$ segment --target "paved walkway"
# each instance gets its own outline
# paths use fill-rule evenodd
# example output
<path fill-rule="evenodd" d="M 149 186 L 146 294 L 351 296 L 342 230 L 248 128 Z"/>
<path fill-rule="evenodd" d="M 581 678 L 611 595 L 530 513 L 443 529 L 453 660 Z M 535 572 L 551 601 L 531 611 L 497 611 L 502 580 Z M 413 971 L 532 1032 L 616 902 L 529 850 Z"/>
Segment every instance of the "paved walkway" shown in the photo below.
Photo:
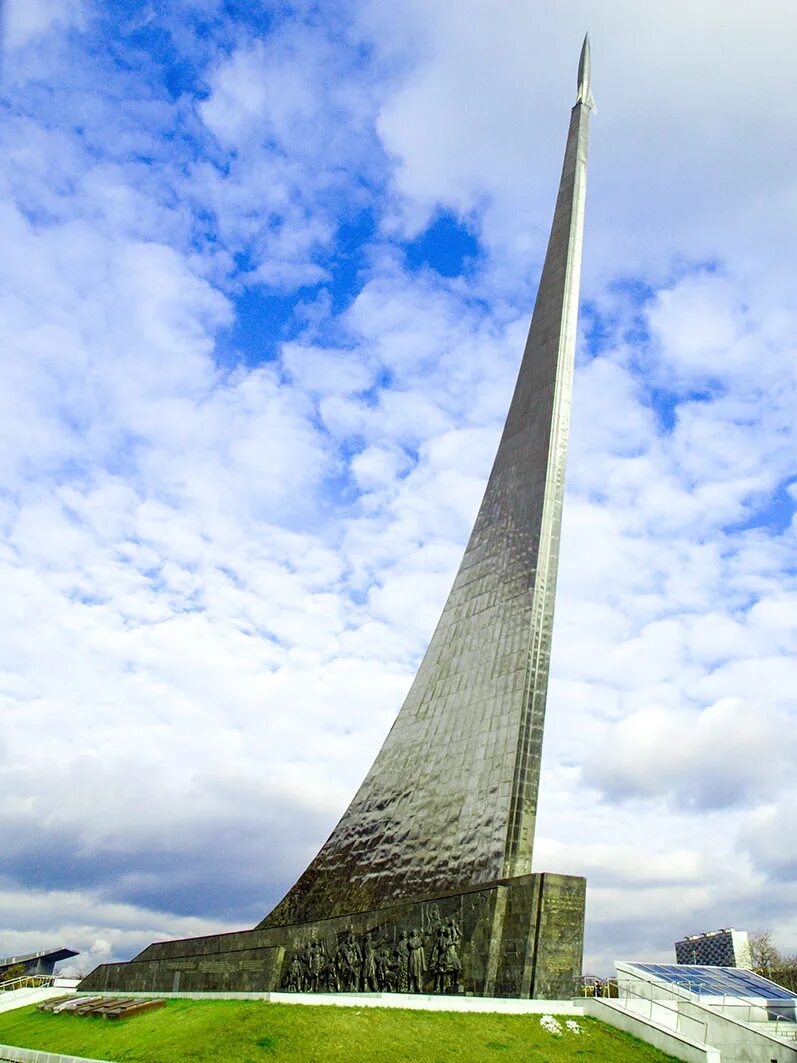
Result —
<path fill-rule="evenodd" d="M 110 1061 L 83 1058 L 35 1050 L 19 1048 L 12 1046 L 0 1045 L 0 1063 L 110 1063 Z"/>
<path fill-rule="evenodd" d="M 45 1000 L 64 995 L 71 990 L 47 986 L 45 987 L 26 988 L 4 992 L 0 996 L 0 1012 L 5 1012 L 32 1004 L 37 1004 Z"/>
<path fill-rule="evenodd" d="M 306 1005 L 327 1005 L 357 1007 L 373 1007 L 472 1013 L 477 1012 L 519 1014 L 548 1014 L 572 1016 L 580 1016 L 584 1014 L 583 1004 L 577 1000 L 536 1000 L 466 996 L 386 993 L 344 993 L 340 994 L 271 992 L 263 995 L 267 1002 Z"/>

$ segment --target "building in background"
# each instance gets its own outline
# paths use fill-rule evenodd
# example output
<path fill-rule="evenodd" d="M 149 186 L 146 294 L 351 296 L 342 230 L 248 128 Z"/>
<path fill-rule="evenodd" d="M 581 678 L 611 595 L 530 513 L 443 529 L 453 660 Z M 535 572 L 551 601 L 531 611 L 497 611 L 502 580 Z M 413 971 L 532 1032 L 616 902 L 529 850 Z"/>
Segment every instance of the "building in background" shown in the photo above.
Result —
<path fill-rule="evenodd" d="M 752 969 L 751 954 L 748 933 L 730 928 L 688 936 L 675 943 L 676 963 L 681 964 L 736 967 Z"/>
<path fill-rule="evenodd" d="M 55 964 L 79 954 L 77 951 L 67 948 L 54 949 L 56 950 L 43 951 L 0 959 L 0 981 L 3 981 L 8 972 L 15 973 L 19 976 L 45 976 L 53 974 Z"/>

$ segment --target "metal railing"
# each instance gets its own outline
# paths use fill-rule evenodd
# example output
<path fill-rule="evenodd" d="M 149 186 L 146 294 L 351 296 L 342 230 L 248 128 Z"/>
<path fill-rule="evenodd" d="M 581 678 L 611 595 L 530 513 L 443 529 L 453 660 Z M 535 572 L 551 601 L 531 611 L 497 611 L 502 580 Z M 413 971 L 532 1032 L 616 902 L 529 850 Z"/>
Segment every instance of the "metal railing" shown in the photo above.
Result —
<path fill-rule="evenodd" d="M 630 1000 L 636 1005 L 646 1002 L 672 1008 L 683 1014 L 677 1006 L 691 1003 L 721 1015 L 749 1025 L 767 1026 L 767 1032 L 774 1036 L 797 1041 L 797 1022 L 794 1014 L 783 1014 L 763 1000 L 758 1003 L 743 1000 L 725 994 L 700 992 L 700 982 L 691 982 L 686 979 L 673 984 L 682 990 L 686 990 L 695 999 L 691 1000 L 664 983 L 641 980 L 623 980 L 619 985 L 621 999 L 629 1010 L 639 1010 L 628 1005 Z M 701 1023 L 707 1029 L 706 1023 L 687 1015 L 692 1022 Z M 663 994 L 673 1003 L 668 1005 L 661 998 Z"/>
<path fill-rule="evenodd" d="M 56 975 L 24 975 L 0 983 L 0 992 L 12 991 L 24 988 L 38 988 L 48 986 L 52 986 L 55 980 Z"/>
<path fill-rule="evenodd" d="M 610 979 L 602 982 L 585 984 L 581 985 L 581 994 L 586 998 L 618 998 L 618 988 L 616 979 Z"/>
<path fill-rule="evenodd" d="M 702 1044 L 706 1044 L 708 1039 L 707 1021 L 690 1016 L 677 1005 L 685 1002 L 680 998 L 674 993 L 670 993 L 672 1001 L 653 998 L 647 995 L 631 993 L 631 984 L 624 982 L 619 985 L 618 1003 L 629 1011 L 647 1018 L 680 1034 Z M 655 984 L 656 990 L 663 989 L 667 993 L 666 987 Z M 642 982 L 649 989 L 652 983 Z"/>
<path fill-rule="evenodd" d="M 722 1015 L 744 1023 L 762 1028 L 766 1026 L 768 1032 L 775 1036 L 797 1041 L 797 1023 L 794 1015 L 784 1014 L 763 1003 L 754 1003 L 730 999 L 724 996 L 719 1003 L 700 1003 L 704 1007 L 710 1007 Z"/>

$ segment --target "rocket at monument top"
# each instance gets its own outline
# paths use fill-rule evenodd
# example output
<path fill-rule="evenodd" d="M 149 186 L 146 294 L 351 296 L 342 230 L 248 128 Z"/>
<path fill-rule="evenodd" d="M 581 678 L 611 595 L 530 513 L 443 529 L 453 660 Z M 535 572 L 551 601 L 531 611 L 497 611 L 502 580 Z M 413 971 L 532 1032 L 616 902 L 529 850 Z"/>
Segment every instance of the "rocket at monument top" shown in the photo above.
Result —
<path fill-rule="evenodd" d="M 591 80 L 591 58 L 589 36 L 588 32 L 584 39 L 580 56 L 578 71 L 578 86 L 576 103 L 582 103 L 592 111 L 596 110 L 595 102 L 591 92 L 590 84 Z"/>

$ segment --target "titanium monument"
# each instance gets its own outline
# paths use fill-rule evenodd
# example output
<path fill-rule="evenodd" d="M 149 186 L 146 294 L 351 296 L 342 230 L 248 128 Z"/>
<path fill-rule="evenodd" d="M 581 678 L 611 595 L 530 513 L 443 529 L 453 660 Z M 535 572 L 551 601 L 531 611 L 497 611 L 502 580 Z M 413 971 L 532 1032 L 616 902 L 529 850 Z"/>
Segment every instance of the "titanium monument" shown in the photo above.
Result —
<path fill-rule="evenodd" d="M 83 982 L 82 989 L 147 990 L 384 990 L 552 998 L 572 995 L 581 972 L 585 887 L 584 878 L 531 871 L 554 608 L 575 351 L 585 198 L 588 128 L 591 109 L 589 43 L 585 38 L 553 222 L 528 337 L 507 419 L 479 513 L 445 607 L 406 699 L 375 762 L 331 836 L 288 894 L 252 931 L 153 944 L 127 964 L 102 965 Z"/>

